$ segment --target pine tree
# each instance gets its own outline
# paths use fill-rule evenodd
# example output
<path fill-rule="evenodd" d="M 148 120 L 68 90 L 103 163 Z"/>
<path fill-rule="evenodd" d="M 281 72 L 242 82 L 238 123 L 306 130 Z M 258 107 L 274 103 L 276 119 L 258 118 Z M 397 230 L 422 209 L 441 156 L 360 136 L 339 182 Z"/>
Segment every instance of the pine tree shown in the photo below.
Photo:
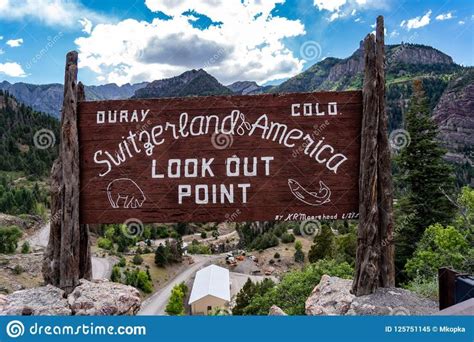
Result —
<path fill-rule="evenodd" d="M 429 105 L 420 80 L 416 80 L 413 85 L 413 94 L 408 112 L 406 116 L 406 131 L 408 135 L 407 143 L 396 158 L 396 162 L 399 169 L 399 174 L 397 178 L 398 188 L 402 189 L 396 208 L 397 212 L 396 247 L 396 267 L 401 272 L 408 258 L 412 256 L 417 244 L 420 240 L 425 228 L 435 223 L 446 224 L 454 217 L 454 207 L 442 192 L 451 192 L 454 188 L 454 180 L 451 167 L 442 159 L 446 151 L 440 147 L 436 139 L 437 133 L 437 127 L 430 117 Z"/>
<path fill-rule="evenodd" d="M 165 266 L 167 263 L 167 257 L 166 248 L 162 245 L 164 244 L 160 244 L 157 248 L 155 252 L 155 264 L 159 267 L 165 267 Z"/>
<path fill-rule="evenodd" d="M 311 247 L 310 251 L 308 253 L 308 260 L 313 263 L 321 259 L 324 259 L 331 256 L 332 254 L 334 239 L 334 235 L 331 229 L 327 224 L 323 224 L 320 233 L 314 237 L 314 243 Z"/>

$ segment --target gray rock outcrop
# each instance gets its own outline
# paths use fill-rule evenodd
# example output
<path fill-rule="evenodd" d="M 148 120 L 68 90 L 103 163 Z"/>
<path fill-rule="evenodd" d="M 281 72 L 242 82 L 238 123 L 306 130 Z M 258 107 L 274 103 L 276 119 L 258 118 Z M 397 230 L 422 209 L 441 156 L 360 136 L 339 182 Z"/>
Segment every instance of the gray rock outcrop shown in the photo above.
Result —
<path fill-rule="evenodd" d="M 436 313 L 438 310 L 436 302 L 421 297 L 410 291 L 399 288 L 378 288 L 375 293 L 369 295 L 357 297 L 350 293 L 352 281 L 345 279 L 323 275 L 320 282 L 314 289 L 306 301 L 305 306 L 306 315 L 428 315 Z"/>
<path fill-rule="evenodd" d="M 104 280 L 97 280 L 93 281 L 81 280 L 80 283 L 69 296 L 66 296 L 64 291 L 51 285 L 17 291 L 9 295 L 0 295 L 0 316 L 7 315 L 135 315 L 140 308 L 141 302 L 139 292 L 133 287 Z"/>

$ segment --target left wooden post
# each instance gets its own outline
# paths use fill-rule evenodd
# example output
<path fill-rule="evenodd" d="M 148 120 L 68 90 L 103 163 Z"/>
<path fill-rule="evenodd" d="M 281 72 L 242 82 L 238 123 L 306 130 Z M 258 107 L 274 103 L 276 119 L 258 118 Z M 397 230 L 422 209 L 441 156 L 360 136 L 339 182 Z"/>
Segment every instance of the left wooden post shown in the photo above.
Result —
<path fill-rule="evenodd" d="M 77 52 L 73 51 L 67 54 L 66 59 L 64 90 L 64 97 L 62 111 L 59 156 L 52 167 L 51 195 L 51 225 L 49 241 L 45 253 L 43 265 L 43 275 L 45 282 L 61 288 L 67 293 L 71 293 L 81 278 L 90 279 L 92 274 L 88 226 L 79 224 L 79 205 L 80 183 L 79 154 L 79 143 L 77 119 L 78 102 L 84 99 L 84 90 L 82 84 L 77 84 L 77 66 L 78 56 Z"/>

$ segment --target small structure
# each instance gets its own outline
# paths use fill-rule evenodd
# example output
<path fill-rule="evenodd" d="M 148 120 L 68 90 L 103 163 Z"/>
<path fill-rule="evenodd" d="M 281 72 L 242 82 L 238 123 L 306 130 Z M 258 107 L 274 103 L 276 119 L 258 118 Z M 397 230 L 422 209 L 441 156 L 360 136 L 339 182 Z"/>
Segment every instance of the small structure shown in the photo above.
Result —
<path fill-rule="evenodd" d="M 189 305 L 191 306 L 191 313 L 194 315 L 206 315 L 217 309 L 224 309 L 229 306 L 230 296 L 230 281 L 229 272 L 227 269 L 214 265 L 210 265 L 197 272 L 192 289 L 189 301 Z"/>

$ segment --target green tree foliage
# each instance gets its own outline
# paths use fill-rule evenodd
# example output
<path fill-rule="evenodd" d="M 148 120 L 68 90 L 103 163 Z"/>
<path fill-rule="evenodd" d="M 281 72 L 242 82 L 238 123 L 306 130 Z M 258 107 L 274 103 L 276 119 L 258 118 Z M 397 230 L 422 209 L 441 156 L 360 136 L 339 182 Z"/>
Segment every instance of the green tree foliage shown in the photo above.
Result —
<path fill-rule="evenodd" d="M 263 250 L 272 247 L 279 245 L 279 239 L 275 233 L 275 229 L 279 235 L 282 229 L 280 225 L 277 225 L 273 222 L 248 222 L 238 225 L 236 229 L 239 235 L 240 240 L 240 244 L 245 248 L 249 250 Z"/>
<path fill-rule="evenodd" d="M 0 170 L 9 171 L 22 171 L 27 175 L 38 177 L 46 176 L 50 171 L 52 164 L 58 153 L 59 121 L 55 118 L 46 114 L 37 112 L 26 106 L 18 103 L 13 97 L 6 93 L 0 90 L 0 101 L 6 104 L 0 108 Z M 42 129 L 46 129 L 52 131 L 55 137 L 56 144 L 48 148 L 42 149 L 35 147 L 34 142 L 34 134 Z"/>
<path fill-rule="evenodd" d="M 33 187 L 17 186 L 12 179 L 4 175 L 0 175 L 0 212 L 1 212 L 13 215 L 28 214 L 44 215 L 45 208 L 49 203 L 49 199 L 47 191 L 41 192 L 37 183 L 34 183 Z"/>
<path fill-rule="evenodd" d="M 325 258 L 332 256 L 333 252 L 334 239 L 334 235 L 331 229 L 328 224 L 323 224 L 321 228 L 320 233 L 316 235 L 314 239 L 314 243 L 311 247 L 310 251 L 308 253 L 308 260 L 312 263 Z"/>
<path fill-rule="evenodd" d="M 267 283 L 257 290 L 257 284 L 252 285 L 248 284 L 240 291 L 236 298 L 236 304 L 239 299 L 237 314 L 233 308 L 233 314 L 250 315 L 268 315 L 269 310 L 272 305 L 276 305 L 283 309 L 289 315 L 305 315 L 305 301 L 324 274 L 350 279 L 353 275 L 353 270 L 351 266 L 344 262 L 338 262 L 334 260 L 320 260 L 313 264 L 309 265 L 303 269 L 290 272 L 284 275 L 280 283 L 272 286 L 271 283 Z"/>
<path fill-rule="evenodd" d="M 112 250 L 113 248 L 113 242 L 107 238 L 98 238 L 97 243 L 99 248 L 102 248 L 108 250 Z"/>
<path fill-rule="evenodd" d="M 183 283 L 175 285 L 172 290 L 170 298 L 166 306 L 165 311 L 168 315 L 184 315 L 185 311 L 184 306 L 184 300 L 186 296 L 188 290 L 187 286 Z"/>
<path fill-rule="evenodd" d="M 281 239 L 282 243 L 293 243 L 295 240 L 295 236 L 292 234 L 286 232 L 281 235 Z"/>
<path fill-rule="evenodd" d="M 191 244 L 188 247 L 188 253 L 191 254 L 212 254 L 212 252 L 209 246 L 205 244 L 199 243 L 197 240 L 193 240 Z"/>
<path fill-rule="evenodd" d="M 124 272 L 124 278 L 125 278 L 124 282 L 126 285 L 130 285 L 135 287 L 141 290 L 146 293 L 150 293 L 153 292 L 153 285 L 151 280 L 147 272 L 142 270 L 138 268 L 132 270 L 126 269 Z"/>
<path fill-rule="evenodd" d="M 403 269 L 408 258 L 412 256 L 418 242 L 427 226 L 435 223 L 448 224 L 453 217 L 454 207 L 442 191 L 450 192 L 454 187 L 451 167 L 442 159 L 446 151 L 440 147 L 436 138 L 438 134 L 436 124 L 431 120 L 429 105 L 420 81 L 414 81 L 413 94 L 406 118 L 406 129 L 411 142 L 405 146 L 397 157 L 396 162 L 399 169 L 399 174 L 397 178 L 398 188 L 402 189 L 397 206 L 397 211 L 396 260 L 397 269 Z"/>
<path fill-rule="evenodd" d="M 171 241 L 167 240 L 164 245 L 160 244 L 155 251 L 155 264 L 159 267 L 164 267 L 169 264 L 182 262 L 182 241 L 178 236 L 178 239 L 170 242 Z"/>
<path fill-rule="evenodd" d="M 111 278 L 110 276 L 111 281 L 116 282 L 121 282 L 121 271 L 119 266 L 115 265 L 112 269 Z"/>
<path fill-rule="evenodd" d="M 357 243 L 357 235 L 355 229 L 351 229 L 348 233 L 335 236 L 334 241 L 334 257 L 336 260 L 345 261 L 350 264 L 354 266 L 355 262 Z"/>
<path fill-rule="evenodd" d="M 250 307 L 252 300 L 256 297 L 262 297 L 270 290 L 276 285 L 271 279 L 265 279 L 261 282 L 253 283 L 250 278 L 248 278 L 242 289 L 239 292 L 236 297 L 236 304 L 232 310 L 232 315 L 251 315 L 253 310 L 254 312 L 258 309 L 255 307 Z"/>
<path fill-rule="evenodd" d="M 14 252 L 18 246 L 18 242 L 22 235 L 21 231 L 18 227 L 14 226 L 8 226 L 6 227 L 0 227 L 0 253 L 9 254 Z"/>
<path fill-rule="evenodd" d="M 467 240 L 467 237 L 462 234 L 455 228 L 451 226 L 444 227 L 440 224 L 435 224 L 430 226 L 425 230 L 413 256 L 406 264 L 406 272 L 409 277 L 414 278 L 419 275 L 424 279 L 430 279 L 436 276 L 439 268 L 449 266 L 459 271 L 473 272 L 472 263 L 474 259 L 474 247 L 470 246 Z"/>
<path fill-rule="evenodd" d="M 30 243 L 29 245 L 28 241 L 25 241 L 22 245 L 21 249 L 21 253 L 24 254 L 28 254 L 30 251 Z"/>
<path fill-rule="evenodd" d="M 141 265 L 143 263 L 143 259 L 140 254 L 135 254 L 132 260 L 132 261 L 134 265 Z"/>
<path fill-rule="evenodd" d="M 302 245 L 300 241 L 296 241 L 295 244 L 295 249 L 294 258 L 295 262 L 302 263 L 304 262 L 305 256 L 305 255 L 302 249 Z"/>

